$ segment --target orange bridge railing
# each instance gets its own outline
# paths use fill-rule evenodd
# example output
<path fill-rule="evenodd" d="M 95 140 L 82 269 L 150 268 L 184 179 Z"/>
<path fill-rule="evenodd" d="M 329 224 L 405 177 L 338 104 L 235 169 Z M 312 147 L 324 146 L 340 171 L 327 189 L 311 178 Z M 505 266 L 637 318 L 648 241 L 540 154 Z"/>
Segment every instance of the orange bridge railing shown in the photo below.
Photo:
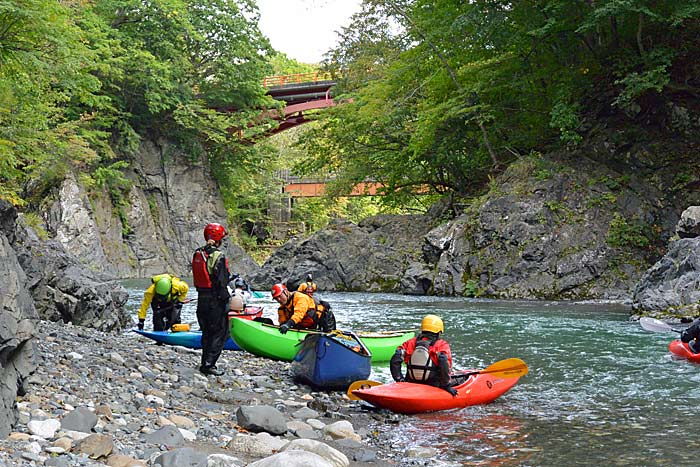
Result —
<path fill-rule="evenodd" d="M 327 72 L 310 72 L 306 73 L 301 73 L 297 74 L 273 76 L 265 77 L 262 83 L 263 87 L 279 86 L 288 84 L 301 83 L 324 81 L 333 79 L 331 73 Z"/>

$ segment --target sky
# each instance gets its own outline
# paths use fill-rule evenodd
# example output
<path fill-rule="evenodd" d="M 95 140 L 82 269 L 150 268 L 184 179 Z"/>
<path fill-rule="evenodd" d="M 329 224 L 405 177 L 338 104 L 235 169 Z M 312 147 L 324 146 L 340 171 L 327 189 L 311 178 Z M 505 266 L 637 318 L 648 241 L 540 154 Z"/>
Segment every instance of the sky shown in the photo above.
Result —
<path fill-rule="evenodd" d="M 321 61 L 325 52 L 337 44 L 337 36 L 335 32 L 348 25 L 351 15 L 360 9 L 361 0 L 257 0 L 260 13 L 259 27 L 263 34 L 269 38 L 273 48 L 286 54 L 290 57 L 305 63 L 317 63 Z"/>

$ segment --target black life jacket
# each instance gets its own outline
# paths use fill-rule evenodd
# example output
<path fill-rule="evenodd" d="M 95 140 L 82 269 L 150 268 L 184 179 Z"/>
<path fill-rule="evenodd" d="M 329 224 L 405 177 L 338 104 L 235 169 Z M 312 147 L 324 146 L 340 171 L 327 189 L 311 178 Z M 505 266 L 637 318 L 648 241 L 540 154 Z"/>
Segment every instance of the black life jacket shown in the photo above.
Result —
<path fill-rule="evenodd" d="M 432 341 L 424 339 L 417 341 L 414 351 L 411 355 L 407 367 L 407 375 L 408 379 L 417 382 L 426 383 L 430 378 L 432 372 L 437 369 L 430 356 L 429 348 L 435 343 Z"/>
<path fill-rule="evenodd" d="M 194 253 L 192 261 L 192 269 L 194 285 L 198 289 L 212 289 L 213 286 L 211 276 L 213 270 L 222 253 L 218 250 L 214 250 L 211 255 L 206 251 L 205 246 L 196 250 Z"/>

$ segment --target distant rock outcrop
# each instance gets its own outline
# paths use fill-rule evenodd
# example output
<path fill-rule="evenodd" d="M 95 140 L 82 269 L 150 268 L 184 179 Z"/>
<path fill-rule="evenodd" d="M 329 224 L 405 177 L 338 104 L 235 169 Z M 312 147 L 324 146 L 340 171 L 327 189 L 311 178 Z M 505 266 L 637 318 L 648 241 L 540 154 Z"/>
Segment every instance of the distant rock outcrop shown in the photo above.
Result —
<path fill-rule="evenodd" d="M 424 236 L 431 230 L 432 222 L 429 216 L 377 216 L 366 220 L 357 225 L 345 220 L 334 220 L 329 226 L 306 239 L 297 241 L 291 240 L 278 250 L 263 266 L 261 273 L 252 277 L 252 283 L 259 288 L 266 288 L 275 282 L 284 281 L 291 286 L 301 283 L 310 271 L 320 290 L 386 292 L 424 294 L 428 291 L 421 279 L 423 264 L 419 258 Z"/>
<path fill-rule="evenodd" d="M 634 290 L 633 307 L 636 312 L 643 314 L 673 315 L 679 317 L 695 317 L 700 315 L 700 229 L 700 206 L 692 206 L 684 211 L 676 228 L 680 239 L 671 242 L 668 252 L 644 274 Z"/>

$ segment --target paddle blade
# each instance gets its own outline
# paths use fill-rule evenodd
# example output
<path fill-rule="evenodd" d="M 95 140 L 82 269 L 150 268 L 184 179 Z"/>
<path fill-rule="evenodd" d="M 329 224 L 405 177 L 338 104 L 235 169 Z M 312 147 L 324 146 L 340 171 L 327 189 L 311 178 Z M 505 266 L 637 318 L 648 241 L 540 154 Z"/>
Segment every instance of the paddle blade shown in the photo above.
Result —
<path fill-rule="evenodd" d="M 520 377 L 526 375 L 529 371 L 528 367 L 524 361 L 518 358 L 508 358 L 495 363 L 478 372 L 479 373 L 489 373 L 499 377 L 505 377 L 509 378 L 516 377 Z"/>
<path fill-rule="evenodd" d="M 671 326 L 664 322 L 660 320 L 649 317 L 643 317 L 639 319 L 639 323 L 643 329 L 653 332 L 670 332 L 675 331 Z"/>
<path fill-rule="evenodd" d="M 382 385 L 383 383 L 377 381 L 367 380 L 359 380 L 352 383 L 351 384 L 348 389 L 347 392 L 348 397 L 352 400 L 360 400 L 360 398 L 352 393 L 352 391 L 360 389 L 367 389 L 374 386 Z"/>

